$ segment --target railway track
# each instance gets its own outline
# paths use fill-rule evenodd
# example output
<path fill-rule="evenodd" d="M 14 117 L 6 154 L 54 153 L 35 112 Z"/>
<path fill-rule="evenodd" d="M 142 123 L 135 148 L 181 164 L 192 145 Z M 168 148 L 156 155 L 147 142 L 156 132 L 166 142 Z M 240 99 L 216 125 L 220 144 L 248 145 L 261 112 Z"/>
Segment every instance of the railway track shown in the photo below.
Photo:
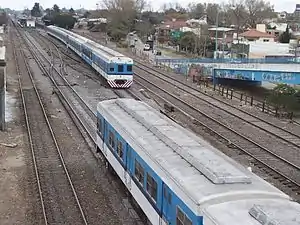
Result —
<path fill-rule="evenodd" d="M 181 100 L 186 102 L 198 110 L 202 115 L 206 115 L 212 119 L 217 121 L 224 126 L 228 127 L 245 137 L 252 140 L 266 149 L 270 149 L 275 154 L 286 159 L 299 167 L 300 165 L 300 157 L 299 153 L 300 149 L 298 143 L 297 135 L 289 135 L 289 133 L 278 133 L 272 132 L 278 128 L 271 129 L 270 124 L 268 129 L 260 127 L 261 121 L 246 115 L 248 114 L 236 116 L 240 111 L 236 111 L 235 113 L 230 112 L 230 108 L 226 104 L 227 110 L 222 110 L 216 101 L 208 99 L 210 98 L 203 99 L 207 96 L 199 96 L 198 92 L 194 91 L 186 90 L 182 87 L 178 88 L 174 87 L 174 82 L 159 77 L 148 72 L 146 76 L 141 76 L 142 71 L 136 70 L 140 72 L 135 74 L 136 78 L 149 83 L 156 85 L 156 87 L 163 90 L 167 90 L 174 95 L 175 95 Z"/>
<path fill-rule="evenodd" d="M 285 187 L 292 191 L 296 199 L 299 200 L 300 188 L 300 170 L 299 166 L 289 161 L 248 137 L 236 131 L 230 126 L 219 122 L 217 118 L 213 118 L 209 115 L 195 107 L 191 106 L 188 102 L 180 98 L 181 95 L 177 93 L 175 95 L 165 90 L 166 89 L 158 84 L 163 82 L 161 80 L 157 82 L 149 81 L 135 73 L 135 82 L 153 94 L 158 100 L 165 102 L 174 107 L 186 117 L 188 117 L 192 123 L 204 128 L 205 130 L 218 138 L 234 149 L 237 154 L 246 154 L 251 160 L 251 164 L 255 165 L 275 180 L 277 180 L 281 183 L 281 187 Z M 227 103 L 200 92 L 196 89 L 183 82 L 172 80 L 171 83 L 174 89 L 174 85 L 178 89 L 183 88 L 191 93 L 190 95 L 194 96 L 201 95 L 201 97 L 198 97 L 198 101 L 209 103 L 213 101 L 217 109 L 221 109 L 223 111 L 222 107 L 226 106 L 225 111 L 231 110 L 228 113 L 234 116 L 234 113 L 243 120 L 246 114 L 246 118 L 244 122 L 248 123 L 248 121 L 254 118 L 254 120 L 250 123 L 259 130 L 263 124 L 265 132 L 277 137 L 283 141 L 288 143 L 298 150 L 294 153 L 298 155 L 299 147 L 299 134 L 294 134 L 292 130 L 285 129 L 280 126 L 251 114 L 241 109 L 235 108 L 235 112 L 232 112 L 232 106 Z M 171 77 L 149 66 L 141 65 L 139 61 L 135 61 L 135 66 L 147 72 L 147 76 L 156 73 L 156 78 L 168 79 L 170 81 Z M 290 134 L 293 138 L 288 140 L 283 137 L 290 137 Z M 286 148 L 282 149 L 278 149 L 284 152 Z M 164 112 L 167 116 L 169 114 Z M 271 127 L 272 131 L 269 130 Z"/>
<path fill-rule="evenodd" d="M 258 164 L 266 170 L 268 170 L 272 177 L 291 189 L 295 194 L 300 194 L 300 167 L 281 156 L 277 154 L 265 147 L 237 131 L 232 127 L 223 123 L 217 118 L 212 117 L 209 113 L 202 109 L 201 110 L 190 103 L 187 99 L 175 94 L 170 91 L 170 87 L 167 87 L 161 79 L 151 77 L 151 73 L 148 72 L 146 76 L 135 74 L 135 82 L 145 88 L 162 101 L 172 105 L 182 113 L 190 118 L 190 121 L 197 125 L 204 127 L 207 130 L 228 143 L 232 147 L 237 149 L 238 151 L 251 157 L 252 164 Z"/>
<path fill-rule="evenodd" d="M 252 126 L 257 126 L 263 129 L 267 132 L 271 133 L 275 135 L 279 138 L 286 141 L 291 142 L 289 143 L 299 148 L 300 142 L 300 122 L 292 121 L 295 126 L 294 128 L 286 129 L 288 128 L 283 128 L 284 124 L 283 123 L 277 124 L 268 120 L 278 120 L 275 118 L 271 118 L 265 114 L 265 119 L 261 117 L 240 108 L 232 105 L 226 101 L 219 98 L 213 96 L 202 91 L 183 81 L 185 79 L 176 79 L 170 75 L 157 69 L 152 66 L 147 65 L 140 61 L 139 57 L 133 56 L 135 62 L 135 66 L 149 73 L 153 73 L 159 76 L 163 79 L 163 78 L 167 79 L 171 79 L 175 86 L 179 88 L 183 87 L 186 90 L 190 90 L 189 92 L 193 93 L 197 93 L 197 94 L 202 96 L 202 101 L 208 100 L 214 102 L 212 103 L 217 103 L 216 107 L 221 108 L 219 109 L 225 110 L 229 113 L 235 114 L 242 119 L 246 118 L 247 122 L 251 122 L 254 117 L 255 122 L 252 122 Z M 92 35 L 83 34 L 88 38 L 96 42 L 100 41 L 91 36 Z"/>
<path fill-rule="evenodd" d="M 18 79 L 22 101 L 29 141 L 39 197 L 41 206 L 43 224 L 88 224 L 85 214 L 83 210 L 76 191 L 70 176 L 55 133 L 49 120 L 49 115 L 47 113 L 39 92 L 37 88 L 23 49 L 23 44 L 19 45 L 20 50 L 16 52 L 16 44 L 14 40 L 13 44 L 14 48 L 14 57 L 16 62 L 16 66 L 19 79 Z"/>
<path fill-rule="evenodd" d="M 39 59 L 38 55 L 41 55 L 43 59 L 46 64 L 50 65 L 51 76 L 49 77 L 56 88 L 56 90 L 59 90 L 59 93 L 63 95 L 65 100 L 67 100 L 74 110 L 78 114 L 78 118 L 81 118 L 81 124 L 84 124 L 85 130 L 93 141 L 95 144 L 95 133 L 96 115 L 92 109 L 88 105 L 85 101 L 73 87 L 71 83 L 66 79 L 64 75 L 64 71 L 60 70 L 64 64 L 61 54 L 59 50 L 55 45 L 51 46 L 47 45 L 50 53 L 50 58 L 43 54 L 42 50 L 34 41 L 31 37 L 27 35 L 27 37 L 31 44 L 35 47 L 36 51 L 35 54 L 35 58 L 42 63 Z M 59 60 L 57 63 L 55 60 L 57 57 Z"/>
<path fill-rule="evenodd" d="M 292 145 L 296 147 L 300 147 L 300 131 L 299 127 L 292 129 L 287 129 L 282 127 L 282 123 L 279 125 L 271 122 L 266 119 L 260 117 L 249 112 L 248 112 L 240 107 L 235 106 L 224 100 L 213 96 L 206 93 L 192 86 L 186 82 L 182 80 L 176 79 L 172 76 L 150 67 L 139 62 L 136 62 L 135 66 L 140 69 L 147 72 L 151 75 L 164 81 L 168 83 L 172 83 L 174 87 L 187 93 L 191 95 L 199 100 L 201 104 L 209 104 L 223 111 L 240 119 L 241 120 L 261 129 L 270 134 L 275 136 L 280 139 L 287 142 Z M 148 72 L 150 68 L 152 71 Z"/>
<path fill-rule="evenodd" d="M 80 66 L 82 66 L 86 69 L 92 70 L 90 69 L 92 68 L 88 68 L 82 61 L 78 60 L 71 56 L 65 53 L 65 49 L 64 51 L 65 46 L 63 46 L 60 44 L 57 43 L 60 41 L 58 41 L 39 33 L 39 35 L 46 39 L 47 41 L 52 43 L 52 44 L 56 51 L 50 50 L 52 56 L 56 55 L 57 57 L 61 59 L 61 65 L 63 65 L 63 62 L 61 54 L 63 54 L 65 55 L 71 60 L 75 63 L 79 61 L 80 62 Z M 117 97 L 124 98 L 133 98 L 137 100 L 140 100 L 140 97 L 132 91 L 128 89 L 113 89 L 113 91 L 116 95 Z M 85 72 L 85 76 L 89 76 L 87 77 L 91 79 L 100 85 L 104 85 L 102 79 L 101 82 L 99 77 L 95 78 L 94 76 L 88 75 Z M 48 46 L 47 43 L 38 36 L 35 35 L 35 37 L 39 39 Z M 66 65 L 72 67 L 71 64 L 68 64 Z M 106 83 L 106 85 L 110 90 L 110 88 Z M 74 68 L 72 69 L 76 69 L 78 68 Z M 72 54 L 73 56 L 73 51 Z"/>
<path fill-rule="evenodd" d="M 123 225 L 127 225 L 135 224 L 133 225 L 143 224 L 143 218 L 139 217 L 137 213 L 127 198 L 126 193 L 123 193 L 123 186 L 117 181 L 113 175 L 101 172 L 101 175 L 94 174 L 91 176 L 101 176 L 97 179 L 105 186 L 101 187 L 107 191 L 103 194 L 99 189 L 96 193 L 96 189 L 90 190 L 89 195 L 96 195 L 86 203 L 85 208 L 90 208 L 88 218 L 96 222 L 93 224 L 98 224 L 100 219 L 101 224 L 120 224 L 117 218 L 120 218 Z M 65 78 L 60 72 L 59 67 L 60 61 L 56 66 L 53 64 L 52 55 L 56 55 L 60 54 L 57 48 L 53 47 L 48 51 L 52 52 L 49 57 L 42 51 L 41 47 L 36 44 L 29 34 L 23 37 L 27 40 L 28 47 L 36 50 L 31 52 L 38 65 L 50 79 L 56 89 L 56 92 L 60 99 L 66 106 L 68 112 L 72 118 L 75 124 L 78 122 L 78 128 L 84 132 L 92 142 L 92 148 L 89 150 L 94 150 L 95 142 L 95 133 L 96 122 L 87 122 L 86 118 L 82 117 L 82 112 L 78 112 L 78 104 L 85 104 L 85 114 L 89 114 L 89 117 L 94 117 L 96 121 L 95 113 L 93 112 L 76 91 Z M 103 159 L 93 151 L 91 151 L 101 167 L 101 171 L 105 171 Z M 92 184 L 89 180 L 80 178 L 80 183 L 84 182 L 86 184 Z M 114 205 L 114 209 L 110 210 L 109 204 Z M 70 98 L 70 92 L 73 92 L 73 97 Z M 52 73 L 49 69 L 50 65 L 52 65 Z M 122 193 L 115 192 L 122 189 Z M 118 214 L 115 215 L 116 209 Z M 46 64 L 50 64 L 47 67 Z M 81 153 L 82 155 L 87 153 Z M 74 153 L 75 154 L 81 154 L 79 153 Z"/>

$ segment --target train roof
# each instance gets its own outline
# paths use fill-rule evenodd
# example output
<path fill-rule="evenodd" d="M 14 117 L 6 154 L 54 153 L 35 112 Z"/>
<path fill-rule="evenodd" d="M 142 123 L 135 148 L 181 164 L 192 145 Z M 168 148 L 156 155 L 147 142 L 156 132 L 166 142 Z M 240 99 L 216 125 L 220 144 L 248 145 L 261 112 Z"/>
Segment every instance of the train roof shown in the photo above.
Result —
<path fill-rule="evenodd" d="M 201 210 L 211 205 L 226 201 L 243 199 L 264 198 L 289 199 L 287 195 L 240 165 L 222 153 L 207 142 L 186 129 L 180 126 L 165 116 L 143 102 L 132 99 L 115 99 L 101 102 L 98 104 L 97 109 L 108 121 L 127 141 L 160 177 L 179 196 L 195 211 Z"/>
<path fill-rule="evenodd" d="M 246 200 L 242 200 L 225 202 L 218 204 L 212 205 L 205 209 L 205 213 L 214 223 L 212 224 L 229 225 L 293 225 L 300 225 L 300 205 L 295 202 L 277 199 L 248 199 Z"/>
<path fill-rule="evenodd" d="M 65 29 L 59 27 L 53 26 L 51 26 L 52 28 L 57 29 L 70 35 L 74 38 L 82 43 L 83 42 L 84 42 L 86 46 L 100 54 L 108 59 L 110 59 L 114 57 L 121 58 L 127 58 L 122 54 L 107 47 L 93 41 L 80 35 Z"/>

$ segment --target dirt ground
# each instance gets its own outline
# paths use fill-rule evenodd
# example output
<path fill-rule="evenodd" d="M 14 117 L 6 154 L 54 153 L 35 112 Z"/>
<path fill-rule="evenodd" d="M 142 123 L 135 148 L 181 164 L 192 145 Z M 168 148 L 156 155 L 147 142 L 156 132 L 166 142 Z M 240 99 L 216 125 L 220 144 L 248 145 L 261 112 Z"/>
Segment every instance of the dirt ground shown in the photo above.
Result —
<path fill-rule="evenodd" d="M 30 163 L 30 159 L 25 159 L 25 152 L 28 151 L 27 143 L 27 138 L 22 111 L 20 98 L 19 94 L 18 83 L 13 56 L 12 47 L 6 35 L 4 37 L 6 42 L 7 76 L 6 108 L 6 131 L 0 131 L 0 225 L 10 224 L 8 225 L 17 224 L 30 224 L 30 212 L 28 212 L 28 205 L 29 201 L 26 200 L 28 195 L 31 195 L 29 190 L 31 189 L 27 179 L 28 175 L 32 171 L 28 171 L 28 167 L 26 161 Z"/>

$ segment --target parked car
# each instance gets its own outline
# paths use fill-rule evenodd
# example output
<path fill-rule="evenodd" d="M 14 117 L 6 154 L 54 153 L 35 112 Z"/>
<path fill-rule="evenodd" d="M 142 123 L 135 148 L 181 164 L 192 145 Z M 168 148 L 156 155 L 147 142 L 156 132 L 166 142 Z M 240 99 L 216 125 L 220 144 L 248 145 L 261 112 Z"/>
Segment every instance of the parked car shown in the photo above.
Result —
<path fill-rule="evenodd" d="M 149 44 L 145 44 L 144 47 L 143 51 L 144 50 L 145 51 L 149 51 L 150 49 L 150 45 Z"/>

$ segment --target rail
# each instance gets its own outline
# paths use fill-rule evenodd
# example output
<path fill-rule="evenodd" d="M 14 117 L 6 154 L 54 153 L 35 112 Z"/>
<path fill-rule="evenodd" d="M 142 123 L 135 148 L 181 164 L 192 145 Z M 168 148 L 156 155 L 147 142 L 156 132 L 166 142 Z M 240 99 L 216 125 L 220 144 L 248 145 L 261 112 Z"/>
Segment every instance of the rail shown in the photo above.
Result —
<path fill-rule="evenodd" d="M 88 223 L 83 210 L 70 176 L 62 154 L 55 135 L 54 131 L 48 118 L 49 116 L 46 111 L 43 101 L 42 101 L 38 90 L 35 84 L 34 79 L 32 74 L 28 63 L 26 60 L 25 54 L 23 49 L 20 49 L 21 53 L 24 59 L 26 70 L 31 82 L 43 115 L 55 146 L 56 151 L 59 157 L 59 159 L 73 194 L 78 208 L 80 212 L 83 223 L 87 225 Z M 44 203 L 43 192 L 41 185 L 41 181 L 39 172 L 38 167 L 36 150 L 33 145 L 31 128 L 27 111 L 27 105 L 25 96 L 23 90 L 20 71 L 16 51 L 14 50 L 14 57 L 16 61 L 18 76 L 19 86 L 21 94 L 23 107 L 24 107 L 24 112 L 25 118 L 29 139 L 32 156 L 34 165 L 35 173 L 38 185 L 38 189 L 43 212 L 44 222 L 45 224 L 49 224 L 47 216 L 47 210 Z M 21 37 L 21 34 L 17 28 L 17 31 Z M 15 44 L 14 42 L 14 49 L 16 49 Z"/>
<path fill-rule="evenodd" d="M 290 176 L 294 176 L 298 179 L 300 178 L 296 175 L 291 175 L 291 171 L 295 172 L 295 174 L 299 174 L 300 171 L 300 167 L 290 162 L 278 155 L 274 153 L 243 135 L 237 132 L 231 128 L 213 118 L 207 114 L 192 106 L 187 103 L 183 100 L 171 93 L 160 87 L 156 84 L 137 74 L 135 74 L 136 76 L 135 82 L 142 86 L 158 98 L 172 106 L 177 109 L 186 116 L 191 119 L 191 121 L 204 127 L 217 136 L 223 140 L 225 140 L 237 149 L 244 153 L 248 155 L 264 166 L 268 169 L 276 173 L 276 176 L 281 176 L 285 180 L 289 181 L 289 182 L 298 193 L 300 192 L 300 183 Z M 206 122 L 202 122 L 198 119 L 200 114 L 200 118 L 204 116 Z M 151 86 L 147 86 L 145 83 L 149 84 Z M 235 137 L 239 137 L 238 139 Z"/>
<path fill-rule="evenodd" d="M 84 132 L 88 135 L 89 139 L 93 142 L 93 148 L 96 144 L 96 139 L 92 136 L 96 133 L 94 128 L 91 132 L 90 128 L 79 115 L 76 111 L 73 105 L 62 91 L 60 87 L 49 71 L 47 71 L 43 65 L 43 63 L 38 55 L 41 55 L 43 59 L 44 59 L 50 64 L 51 62 L 37 46 L 28 38 L 27 39 L 28 43 L 26 43 L 29 47 L 29 42 L 32 46 L 36 46 L 33 48 L 29 48 L 32 53 L 34 58 L 38 64 L 40 68 L 49 78 L 55 87 L 58 91 L 58 95 L 59 99 L 63 104 L 66 108 L 71 118 L 79 129 L 83 128 Z M 62 79 L 66 82 L 67 85 L 78 98 L 82 100 L 82 104 L 85 104 L 90 113 L 93 113 L 94 118 L 96 119 L 96 116 L 91 109 L 84 101 L 66 79 Z M 114 181 L 113 182 L 111 177 L 109 181 L 112 186 L 114 189 L 120 188 L 118 183 Z M 95 153 L 95 151 L 91 151 L 93 155 L 98 161 L 102 161 L 103 159 L 100 155 Z M 133 219 L 133 224 L 139 224 L 140 220 L 135 218 L 136 217 L 129 216 L 132 221 Z M 127 209 L 129 214 L 131 214 L 129 209 L 122 201 L 121 205 Z M 61 72 L 57 69 L 57 68 L 53 67 L 53 70 L 57 73 Z M 83 132 L 80 132 L 83 137 L 85 138 Z M 38 52 L 35 52 L 31 49 L 34 49 Z M 58 48 L 55 48 L 57 52 L 57 49 L 59 52 Z M 63 77 L 64 78 L 62 74 L 59 75 Z M 76 123 L 79 122 L 79 125 Z"/>
<path fill-rule="evenodd" d="M 220 99 L 201 91 L 198 89 L 186 83 L 173 78 L 173 77 L 163 73 L 155 71 L 156 73 L 149 71 L 149 67 L 140 63 L 136 63 L 136 67 L 140 69 L 157 78 L 162 80 L 167 83 L 172 83 L 172 85 L 178 89 L 182 90 L 182 91 L 191 95 L 201 101 L 225 112 L 240 119 L 241 120 L 270 134 L 276 136 L 276 138 L 283 140 L 300 149 L 300 135 L 288 130 L 283 128 L 280 126 L 270 122 L 269 121 L 258 116 L 248 112 L 245 110 L 231 104 L 226 101 Z M 260 122 L 258 126 L 257 121 L 264 123 L 265 129 Z M 276 129 L 276 133 L 271 131 L 271 128 Z M 290 139 L 283 138 L 288 136 Z M 293 139 L 290 138 L 293 137 Z"/>

